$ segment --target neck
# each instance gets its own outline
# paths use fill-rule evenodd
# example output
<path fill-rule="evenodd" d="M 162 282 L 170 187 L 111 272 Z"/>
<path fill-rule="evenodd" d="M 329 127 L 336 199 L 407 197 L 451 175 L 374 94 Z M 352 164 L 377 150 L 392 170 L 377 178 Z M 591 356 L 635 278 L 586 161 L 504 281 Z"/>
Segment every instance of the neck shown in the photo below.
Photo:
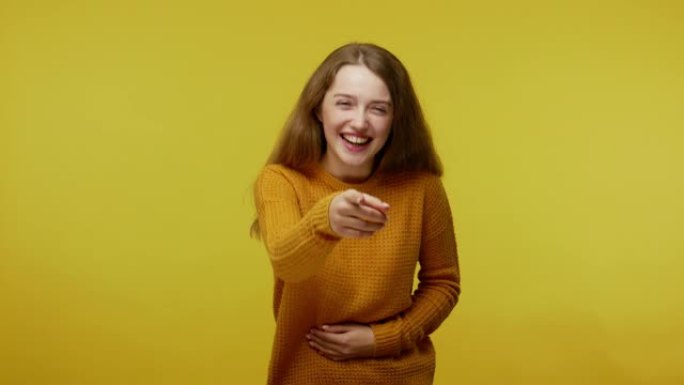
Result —
<path fill-rule="evenodd" d="M 357 167 L 341 167 L 333 163 L 328 156 L 324 156 L 321 162 L 321 165 L 324 170 L 339 180 L 346 183 L 361 183 L 368 179 L 372 173 L 372 165 Z"/>

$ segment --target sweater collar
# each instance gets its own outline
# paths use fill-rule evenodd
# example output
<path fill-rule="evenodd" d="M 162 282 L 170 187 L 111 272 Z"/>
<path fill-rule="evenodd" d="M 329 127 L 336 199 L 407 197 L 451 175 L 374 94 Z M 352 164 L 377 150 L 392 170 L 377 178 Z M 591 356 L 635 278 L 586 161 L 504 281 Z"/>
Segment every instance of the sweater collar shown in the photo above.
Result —
<path fill-rule="evenodd" d="M 337 178 L 324 169 L 320 163 L 318 163 L 313 170 L 316 178 L 322 180 L 327 185 L 337 190 L 355 189 L 362 191 L 366 191 L 378 185 L 380 181 L 380 176 L 376 173 L 371 174 L 366 180 L 358 183 L 351 183 L 345 182 Z"/>

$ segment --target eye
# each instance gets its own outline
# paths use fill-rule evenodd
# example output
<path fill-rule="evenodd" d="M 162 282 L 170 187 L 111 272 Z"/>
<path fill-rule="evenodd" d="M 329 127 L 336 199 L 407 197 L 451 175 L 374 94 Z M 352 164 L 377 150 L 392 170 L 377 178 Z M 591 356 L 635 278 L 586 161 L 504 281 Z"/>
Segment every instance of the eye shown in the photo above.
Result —
<path fill-rule="evenodd" d="M 346 100 L 340 100 L 336 101 L 335 105 L 340 106 L 350 106 L 352 105 L 350 101 Z"/>
<path fill-rule="evenodd" d="M 380 106 L 376 106 L 372 108 L 372 109 L 375 113 L 383 115 L 387 113 L 387 109 L 384 107 Z"/>

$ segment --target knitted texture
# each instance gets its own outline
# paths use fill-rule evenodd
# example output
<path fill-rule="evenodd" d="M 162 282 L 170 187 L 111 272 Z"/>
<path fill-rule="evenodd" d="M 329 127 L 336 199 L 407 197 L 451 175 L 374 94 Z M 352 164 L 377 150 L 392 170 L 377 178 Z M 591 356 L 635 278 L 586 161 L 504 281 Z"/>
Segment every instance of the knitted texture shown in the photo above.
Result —
<path fill-rule="evenodd" d="M 460 291 L 457 253 L 450 207 L 440 179 L 434 175 L 417 173 L 372 177 L 362 184 L 345 184 L 319 168 L 306 172 L 299 172 L 280 165 L 269 165 L 264 168 L 256 183 L 255 198 L 262 237 L 271 260 L 275 277 L 274 308 L 276 330 L 267 383 L 274 385 L 341 384 L 431 384 L 434 376 L 435 354 L 429 335 L 441 324 L 456 304 Z M 373 195 L 390 204 L 388 220 L 384 228 L 367 238 L 341 238 L 331 229 L 329 221 L 329 205 L 335 195 L 350 188 Z M 376 338 L 375 356 L 371 358 L 334 361 L 321 356 L 308 345 L 305 335 L 313 327 L 340 323 L 360 323 L 370 325 Z M 413 283 L 417 265 L 419 283 L 415 292 Z"/>

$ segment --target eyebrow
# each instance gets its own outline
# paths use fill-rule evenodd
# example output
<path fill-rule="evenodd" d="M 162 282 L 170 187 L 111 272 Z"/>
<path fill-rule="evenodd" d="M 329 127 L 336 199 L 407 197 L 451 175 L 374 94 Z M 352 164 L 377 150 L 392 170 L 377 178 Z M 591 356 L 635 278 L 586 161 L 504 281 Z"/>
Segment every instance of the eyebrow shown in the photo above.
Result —
<path fill-rule="evenodd" d="M 356 97 L 352 95 L 348 94 L 341 93 L 337 93 L 332 96 L 334 97 L 346 97 L 354 99 L 356 99 Z M 372 100 L 371 103 L 380 103 L 390 105 L 392 105 L 391 101 L 387 100 Z"/>

